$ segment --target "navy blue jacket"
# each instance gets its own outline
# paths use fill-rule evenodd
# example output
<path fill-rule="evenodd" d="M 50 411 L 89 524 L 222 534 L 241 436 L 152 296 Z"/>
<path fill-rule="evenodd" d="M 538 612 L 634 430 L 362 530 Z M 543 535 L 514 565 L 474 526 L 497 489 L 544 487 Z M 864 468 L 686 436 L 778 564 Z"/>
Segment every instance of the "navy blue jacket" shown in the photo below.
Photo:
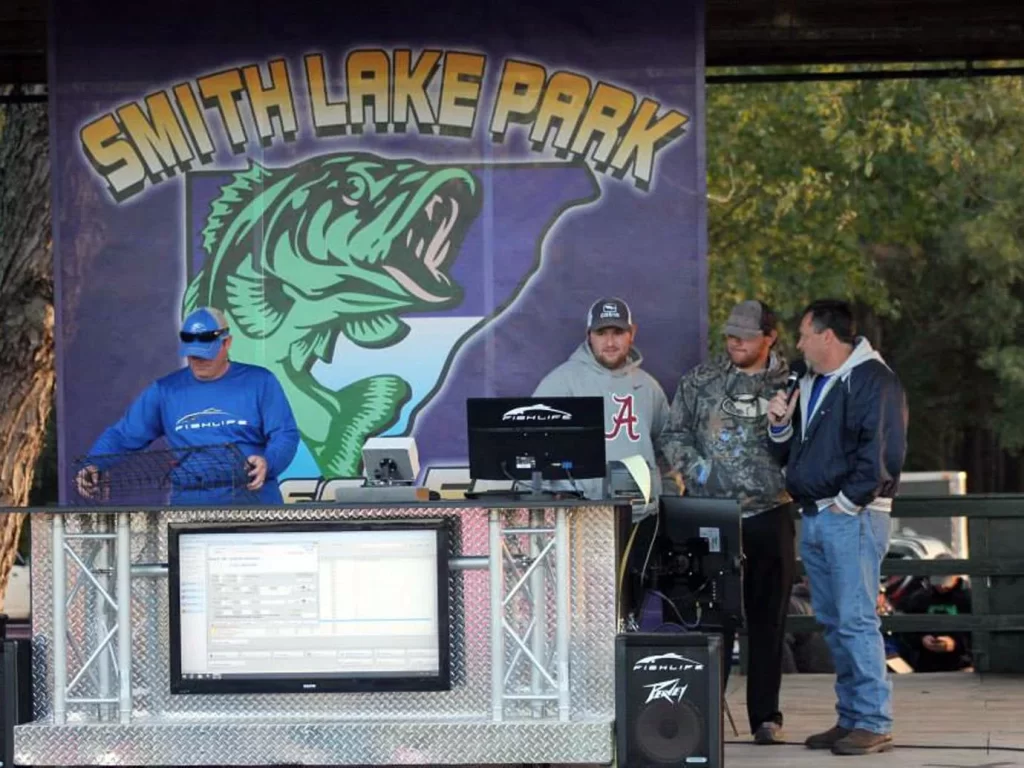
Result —
<path fill-rule="evenodd" d="M 851 356 L 830 378 L 818 399 L 810 419 L 805 418 L 815 375 L 809 373 L 800 381 L 800 400 L 791 426 L 780 432 L 769 431 L 769 448 L 786 467 L 786 489 L 804 506 L 813 502 L 820 508 L 832 503 L 843 512 L 854 513 L 865 507 L 880 511 L 890 512 L 905 458 L 908 415 L 905 393 L 896 374 L 888 368 L 866 339 L 859 339 Z"/>

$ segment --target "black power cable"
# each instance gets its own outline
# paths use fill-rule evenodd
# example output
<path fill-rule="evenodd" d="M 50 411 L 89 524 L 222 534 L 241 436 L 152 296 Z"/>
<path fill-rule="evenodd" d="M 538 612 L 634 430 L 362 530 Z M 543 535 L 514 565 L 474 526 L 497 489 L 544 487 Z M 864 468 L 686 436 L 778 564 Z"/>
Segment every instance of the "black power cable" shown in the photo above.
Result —
<path fill-rule="evenodd" d="M 1024 747 L 1010 747 L 986 745 L 982 746 L 978 745 L 967 746 L 963 745 L 924 745 L 897 743 L 892 745 L 892 749 L 911 750 L 911 749 L 930 750 L 982 751 L 987 752 L 1024 752 Z M 803 742 L 784 741 L 775 743 L 775 745 L 806 747 Z M 754 745 L 754 741 L 746 741 L 728 740 L 723 743 L 729 745 Z"/>

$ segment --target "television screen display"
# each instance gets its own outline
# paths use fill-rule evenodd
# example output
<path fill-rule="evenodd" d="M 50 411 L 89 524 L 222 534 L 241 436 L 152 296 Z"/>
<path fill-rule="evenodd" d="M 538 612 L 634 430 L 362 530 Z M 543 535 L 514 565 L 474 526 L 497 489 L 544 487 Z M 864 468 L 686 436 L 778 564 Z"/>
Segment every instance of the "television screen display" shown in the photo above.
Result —
<path fill-rule="evenodd" d="M 301 523 L 190 524 L 169 526 L 171 693 L 214 693 L 447 690 L 449 686 L 448 535 L 443 520 L 360 520 Z"/>

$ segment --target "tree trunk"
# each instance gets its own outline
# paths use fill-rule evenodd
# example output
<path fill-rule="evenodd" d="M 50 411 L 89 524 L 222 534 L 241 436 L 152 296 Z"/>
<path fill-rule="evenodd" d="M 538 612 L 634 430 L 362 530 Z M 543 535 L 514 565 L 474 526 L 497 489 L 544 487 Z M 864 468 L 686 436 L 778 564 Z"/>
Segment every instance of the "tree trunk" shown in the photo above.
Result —
<path fill-rule="evenodd" d="M 54 328 L 48 135 L 46 104 L 10 104 L 0 110 L 0 405 L 0 508 L 26 506 L 36 463 L 44 443 L 47 418 L 52 405 L 54 382 Z M 0 513 L 0 597 L 5 593 L 11 567 L 15 560 L 24 513 Z"/>

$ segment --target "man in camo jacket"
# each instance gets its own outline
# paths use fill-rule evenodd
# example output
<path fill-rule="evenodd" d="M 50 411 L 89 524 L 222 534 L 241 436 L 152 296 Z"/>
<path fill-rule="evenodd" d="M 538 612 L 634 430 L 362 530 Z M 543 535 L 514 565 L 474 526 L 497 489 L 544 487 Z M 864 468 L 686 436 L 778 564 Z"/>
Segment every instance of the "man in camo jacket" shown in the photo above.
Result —
<path fill-rule="evenodd" d="M 698 366 L 681 378 L 672 403 L 668 425 L 662 437 L 662 450 L 671 467 L 681 475 L 688 495 L 738 499 L 743 513 L 742 540 L 744 556 L 743 592 L 749 654 L 746 700 L 751 731 L 758 744 L 776 744 L 784 741 L 779 703 L 786 615 L 795 569 L 795 529 L 792 504 L 779 463 L 768 450 L 766 435 L 768 402 L 778 390 L 784 388 L 788 373 L 787 362 L 772 350 L 777 338 L 776 316 L 759 301 L 744 301 L 733 309 L 726 324 L 727 354 Z M 727 628 L 723 638 L 725 681 L 729 676 L 735 628 Z"/>

